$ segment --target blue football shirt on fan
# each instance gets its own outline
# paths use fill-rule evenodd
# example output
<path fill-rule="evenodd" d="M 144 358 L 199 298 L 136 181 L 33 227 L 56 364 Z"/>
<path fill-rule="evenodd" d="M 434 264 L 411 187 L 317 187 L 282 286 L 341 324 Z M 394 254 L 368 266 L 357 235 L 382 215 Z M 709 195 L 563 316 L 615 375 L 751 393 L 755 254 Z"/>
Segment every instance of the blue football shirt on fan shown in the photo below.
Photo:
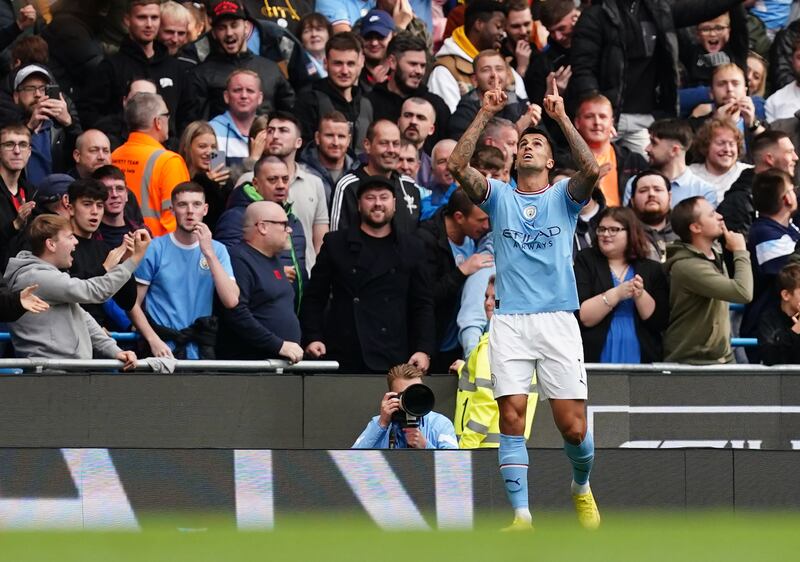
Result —
<path fill-rule="evenodd" d="M 178 330 L 188 327 L 198 318 L 211 315 L 215 287 L 209 266 L 199 247 L 199 242 L 189 245 L 182 244 L 173 238 L 175 234 L 171 233 L 154 239 L 135 273 L 136 282 L 149 286 L 145 300 L 145 310 L 155 323 Z M 212 242 L 215 253 L 226 273 L 233 279 L 234 275 L 226 247 L 217 241 Z M 187 347 L 187 359 L 200 359 L 197 345 L 190 343 Z M 173 349 L 174 345 L 170 342 L 165 342 Z"/>

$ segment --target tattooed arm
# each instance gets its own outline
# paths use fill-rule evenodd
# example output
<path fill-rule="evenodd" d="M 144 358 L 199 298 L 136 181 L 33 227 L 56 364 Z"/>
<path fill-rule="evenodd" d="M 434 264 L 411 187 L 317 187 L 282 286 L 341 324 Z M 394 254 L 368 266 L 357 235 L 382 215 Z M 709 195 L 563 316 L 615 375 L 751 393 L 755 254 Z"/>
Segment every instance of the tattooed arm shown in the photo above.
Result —
<path fill-rule="evenodd" d="M 504 107 L 508 97 L 503 90 L 488 90 L 484 96 L 483 103 L 476 117 L 458 141 L 448 160 L 448 169 L 465 192 L 473 202 L 478 203 L 483 201 L 486 195 L 487 187 L 487 179 L 477 170 L 469 165 L 472 156 L 476 147 L 478 139 L 489 121 Z"/>
<path fill-rule="evenodd" d="M 569 181 L 568 190 L 572 198 L 577 201 L 586 201 L 590 196 L 599 178 L 600 168 L 591 150 L 575 128 L 566 114 L 564 107 L 564 102 L 558 92 L 558 88 L 554 76 L 548 86 L 548 91 L 544 101 L 545 109 L 550 117 L 558 123 L 564 134 L 570 146 L 572 158 L 577 165 L 577 172 Z"/>

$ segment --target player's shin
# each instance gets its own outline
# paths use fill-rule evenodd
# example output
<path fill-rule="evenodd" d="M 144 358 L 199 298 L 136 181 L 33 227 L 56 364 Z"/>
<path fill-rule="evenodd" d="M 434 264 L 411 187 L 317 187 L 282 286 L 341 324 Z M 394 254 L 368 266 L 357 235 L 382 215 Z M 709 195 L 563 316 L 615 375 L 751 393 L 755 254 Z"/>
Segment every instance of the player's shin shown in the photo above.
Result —
<path fill-rule="evenodd" d="M 498 454 L 501 473 L 508 498 L 515 511 L 515 519 L 530 521 L 531 517 L 528 505 L 528 464 L 529 460 L 525 437 L 521 435 L 515 436 L 501 434 Z"/>
<path fill-rule="evenodd" d="M 592 434 L 587 430 L 583 441 L 577 445 L 573 445 L 565 440 L 564 449 L 573 469 L 573 477 L 572 494 L 583 494 L 588 492 L 589 488 L 589 477 L 593 465 L 594 455 L 594 444 Z"/>

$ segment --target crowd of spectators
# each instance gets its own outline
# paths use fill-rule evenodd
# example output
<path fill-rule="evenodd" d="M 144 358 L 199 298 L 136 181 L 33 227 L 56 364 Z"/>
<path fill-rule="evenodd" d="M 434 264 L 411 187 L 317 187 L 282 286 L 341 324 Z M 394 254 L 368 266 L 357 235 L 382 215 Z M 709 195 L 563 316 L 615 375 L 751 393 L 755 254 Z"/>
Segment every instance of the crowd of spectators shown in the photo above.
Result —
<path fill-rule="evenodd" d="M 256 0 L 38 0 L 17 10 L 12 0 L 0 0 L 0 263 L 4 311 L 16 355 L 73 358 L 117 357 L 131 365 L 137 355 L 170 358 L 326 358 L 338 361 L 344 371 L 381 372 L 407 362 L 420 372 L 456 370 L 478 344 L 489 323 L 483 305 L 495 269 L 488 216 L 459 189 L 448 169 L 448 158 L 490 89 L 503 88 L 509 98 L 479 139 L 471 165 L 486 176 L 514 184 L 519 133 L 533 125 L 552 136 L 551 184 L 573 175 L 575 166 L 562 132 L 541 109 L 547 81 L 555 79 L 575 126 L 600 164 L 600 180 L 578 219 L 573 249 L 586 361 L 623 363 L 673 361 L 700 364 L 732 363 L 731 336 L 758 338 L 759 346 L 747 349 L 750 362 L 797 362 L 800 336 L 800 261 L 795 147 L 800 143 L 800 2 L 787 0 L 465 0 L 309 0 L 262 3 Z M 546 252 L 552 232 L 534 214 L 522 242 Z M 133 329 L 141 336 L 135 349 L 123 351 L 106 334 Z M 729 302 L 744 304 L 743 312 L 729 313 Z"/>

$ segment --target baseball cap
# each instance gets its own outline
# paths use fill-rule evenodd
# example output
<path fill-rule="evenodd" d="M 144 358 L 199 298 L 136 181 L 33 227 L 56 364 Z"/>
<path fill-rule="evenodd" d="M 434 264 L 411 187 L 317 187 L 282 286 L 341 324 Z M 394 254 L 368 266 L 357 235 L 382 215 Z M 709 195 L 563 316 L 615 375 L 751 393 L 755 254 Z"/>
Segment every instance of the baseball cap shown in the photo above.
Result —
<path fill-rule="evenodd" d="M 41 65 L 31 64 L 20 69 L 15 76 L 13 86 L 14 90 L 17 90 L 22 83 L 30 77 L 37 74 L 42 75 L 47 79 L 48 83 L 53 83 L 53 78 L 49 71 Z"/>
<path fill-rule="evenodd" d="M 370 33 L 377 33 L 384 38 L 396 29 L 395 24 L 390 14 L 382 10 L 377 9 L 373 9 L 366 14 L 363 19 L 360 33 L 362 37 Z"/>
<path fill-rule="evenodd" d="M 220 21 L 226 18 L 243 19 L 248 19 L 242 6 L 238 1 L 232 0 L 215 0 L 210 3 L 209 12 L 212 26 L 217 24 Z"/>
<path fill-rule="evenodd" d="M 395 184 L 383 176 L 368 176 L 360 182 L 357 191 L 357 197 L 360 198 L 367 190 L 380 190 L 384 189 L 389 190 L 395 197 Z"/>
<path fill-rule="evenodd" d="M 35 201 L 37 205 L 45 205 L 56 201 L 62 196 L 67 194 L 69 186 L 76 180 L 72 176 L 65 174 L 51 174 L 43 178 L 39 183 L 35 192 Z"/>

